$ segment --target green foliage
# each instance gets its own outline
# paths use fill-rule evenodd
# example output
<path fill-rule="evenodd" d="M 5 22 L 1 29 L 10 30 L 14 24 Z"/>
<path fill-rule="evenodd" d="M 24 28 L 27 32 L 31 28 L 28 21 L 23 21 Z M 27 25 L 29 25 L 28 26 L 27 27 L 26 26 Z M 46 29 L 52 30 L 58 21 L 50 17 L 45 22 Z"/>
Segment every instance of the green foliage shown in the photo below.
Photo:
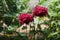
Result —
<path fill-rule="evenodd" d="M 18 14 L 25 11 L 25 12 L 29 10 L 28 9 L 27 2 L 30 0 L 0 0 L 0 32 L 4 31 L 5 34 L 10 34 L 17 33 L 18 35 L 19 36 L 6 37 L 7 36 L 0 37 L 0 39 L 5 40 L 3 39 L 10 40 L 21 40 L 19 39 L 23 40 L 27 39 L 26 40 L 28 39 L 28 37 L 23 35 L 22 37 L 21 34 L 16 32 L 15 33 L 16 28 L 20 27 L 21 26 L 18 21 L 17 18 Z M 43 35 L 42 39 L 47 40 L 60 40 L 60 35 L 59 37 L 60 33 L 60 0 L 40 0 L 40 3 L 39 1 L 38 5 L 42 5 L 48 8 L 48 15 L 45 17 L 47 17 L 51 20 L 42 22 L 43 18 L 44 17 L 40 18 L 33 18 L 35 19 L 34 22 L 34 23 L 38 24 L 38 26 L 40 30 L 35 31 L 35 30 L 30 31 L 30 33 L 34 35 L 34 37 L 36 33 L 37 35 L 40 31 Z M 42 30 L 41 31 L 40 25 L 42 24 L 46 24 L 50 27 L 48 29 Z M 4 28 L 3 26 L 4 22 L 7 26 L 7 28 Z M 1 21 L 2 21 L 2 22 L 1 23 Z M 40 35 L 39 34 L 39 36 L 40 36 Z"/>
<path fill-rule="evenodd" d="M 21 40 L 19 39 L 24 40 L 26 39 L 27 40 L 27 36 L 26 38 L 21 36 L 19 36 L 21 35 L 17 33 L 18 34 L 17 36 L 13 36 L 12 34 L 14 34 L 17 32 L 15 32 L 17 27 L 20 27 L 20 25 L 17 19 L 18 14 L 22 12 L 24 11 L 22 10 L 25 10 L 29 7 L 26 5 L 29 0 L 0 0 L 0 32 L 2 32 L 3 30 L 4 36 L 1 36 L 0 39 L 2 40 L 6 39 L 4 40 Z M 10 35 L 11 33 L 12 36 L 13 37 L 9 37 L 7 35 Z M 5 28 L 5 25 L 7 25 L 7 28 Z M 6 34 L 7 34 L 6 37 L 5 34 Z M 1 21 L 2 21 L 2 22 L 1 23 Z M 3 28 L 3 26 L 4 26 L 4 27 Z"/>
<path fill-rule="evenodd" d="M 59 12 L 60 12 L 60 6 L 59 6 L 60 5 L 60 0 L 42 0 L 41 2 L 38 3 L 38 5 L 42 5 L 48 7 L 48 11 L 50 11 L 48 12 L 48 16 L 47 17 L 49 17 L 50 21 L 48 22 L 49 28 L 48 31 L 46 30 L 44 32 L 46 32 L 45 34 L 46 34 L 46 37 L 45 37 L 46 40 L 59 40 L 60 39 L 60 36 L 59 36 L 60 34 L 59 34 L 60 33 L 59 30 L 60 30 L 60 25 L 59 25 L 60 22 L 59 21 L 60 21 L 60 13 Z M 47 32 L 46 31 L 47 31 Z M 47 34 L 46 33 L 47 33 Z"/>
<path fill-rule="evenodd" d="M 2 17 L 0 17 L 3 22 L 4 23 L 9 26 L 10 25 L 19 25 L 17 18 L 18 14 L 22 12 L 24 11 L 22 10 L 25 10 L 29 7 L 26 5 L 29 0 L 1 0 L 0 3 L 0 16 Z"/>

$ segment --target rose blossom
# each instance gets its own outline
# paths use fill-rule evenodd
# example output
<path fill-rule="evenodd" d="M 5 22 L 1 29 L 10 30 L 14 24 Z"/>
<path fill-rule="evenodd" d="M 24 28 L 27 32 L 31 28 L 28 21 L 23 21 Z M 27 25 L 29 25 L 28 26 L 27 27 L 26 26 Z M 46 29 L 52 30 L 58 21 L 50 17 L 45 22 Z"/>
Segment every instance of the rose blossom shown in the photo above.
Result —
<path fill-rule="evenodd" d="M 35 6 L 33 10 L 32 11 L 34 16 L 39 16 L 40 17 L 44 16 L 48 14 L 47 8 L 42 6 Z"/>
<path fill-rule="evenodd" d="M 28 22 L 32 22 L 34 20 L 32 14 L 25 13 L 21 13 L 18 17 L 18 20 L 21 24 L 25 24 L 23 23 L 28 24 L 30 23 Z"/>

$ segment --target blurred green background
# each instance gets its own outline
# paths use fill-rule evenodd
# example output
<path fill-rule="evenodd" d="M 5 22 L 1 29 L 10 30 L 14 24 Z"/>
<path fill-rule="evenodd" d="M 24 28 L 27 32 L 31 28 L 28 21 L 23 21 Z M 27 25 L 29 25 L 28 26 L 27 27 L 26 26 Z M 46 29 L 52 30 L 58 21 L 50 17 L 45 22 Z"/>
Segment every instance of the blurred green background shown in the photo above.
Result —
<path fill-rule="evenodd" d="M 18 16 L 21 12 L 28 12 L 28 13 L 31 13 L 31 10 L 29 9 L 29 6 L 27 4 L 30 0 L 0 0 L 0 38 L 1 40 L 28 40 L 28 36 L 25 35 L 24 36 L 21 36 L 21 34 L 15 31 L 16 29 L 17 28 L 21 26 L 19 23 L 17 19 Z M 46 17 L 49 18 L 49 21 L 45 21 L 42 23 L 41 20 L 43 20 L 43 18 L 41 18 L 39 19 L 40 21 L 37 22 L 39 28 L 40 27 L 39 25 L 41 24 L 45 24 L 48 25 L 49 27 L 48 29 L 44 29 L 44 30 L 38 30 L 38 31 L 35 31 L 33 30 L 30 32 L 31 35 L 33 35 L 33 34 L 38 36 L 36 36 L 36 38 L 34 37 L 34 38 L 32 38 L 31 40 L 60 40 L 60 0 L 39 0 L 39 2 L 37 3 L 37 5 L 42 5 L 48 8 L 48 15 L 44 17 Z M 43 37 L 39 37 L 43 35 Z M 15 36 L 12 35 L 15 34 Z M 37 19 L 36 17 L 35 19 Z M 34 21 L 36 23 L 36 21 Z M 41 33 L 40 35 L 39 33 Z M 2 37 L 1 35 L 3 35 Z M 32 1 L 34 2 L 33 0 Z M 38 22 L 39 22 L 39 23 Z M 34 33 L 35 33 L 35 34 Z M 17 35 L 16 35 L 17 34 Z"/>

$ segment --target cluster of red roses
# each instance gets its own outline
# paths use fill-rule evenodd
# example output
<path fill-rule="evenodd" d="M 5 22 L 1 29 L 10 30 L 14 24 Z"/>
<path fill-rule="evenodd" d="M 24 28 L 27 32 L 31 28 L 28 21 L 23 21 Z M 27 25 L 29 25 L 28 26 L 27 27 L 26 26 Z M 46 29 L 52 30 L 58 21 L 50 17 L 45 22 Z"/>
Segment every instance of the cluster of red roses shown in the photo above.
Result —
<path fill-rule="evenodd" d="M 24 24 L 25 23 L 26 24 L 30 24 L 28 23 L 34 21 L 34 16 L 36 16 L 40 17 L 44 16 L 48 14 L 47 8 L 40 6 L 35 6 L 33 10 L 32 9 L 32 14 L 25 13 L 21 13 L 18 17 L 18 19 L 19 23 Z"/>

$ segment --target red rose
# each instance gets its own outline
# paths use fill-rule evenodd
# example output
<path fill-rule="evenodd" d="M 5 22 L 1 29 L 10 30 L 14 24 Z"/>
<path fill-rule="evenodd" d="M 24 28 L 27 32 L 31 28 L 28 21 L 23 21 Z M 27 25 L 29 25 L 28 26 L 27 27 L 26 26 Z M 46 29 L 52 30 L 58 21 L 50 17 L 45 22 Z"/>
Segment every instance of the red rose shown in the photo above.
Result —
<path fill-rule="evenodd" d="M 25 24 L 30 24 L 28 23 L 33 21 L 33 16 L 31 14 L 25 13 L 23 13 L 18 16 L 18 21 L 22 24 L 27 23 Z"/>
<path fill-rule="evenodd" d="M 40 6 L 35 6 L 33 10 L 34 11 L 32 11 L 34 16 L 38 16 L 41 17 L 46 15 L 47 13 L 48 15 L 47 8 Z"/>

